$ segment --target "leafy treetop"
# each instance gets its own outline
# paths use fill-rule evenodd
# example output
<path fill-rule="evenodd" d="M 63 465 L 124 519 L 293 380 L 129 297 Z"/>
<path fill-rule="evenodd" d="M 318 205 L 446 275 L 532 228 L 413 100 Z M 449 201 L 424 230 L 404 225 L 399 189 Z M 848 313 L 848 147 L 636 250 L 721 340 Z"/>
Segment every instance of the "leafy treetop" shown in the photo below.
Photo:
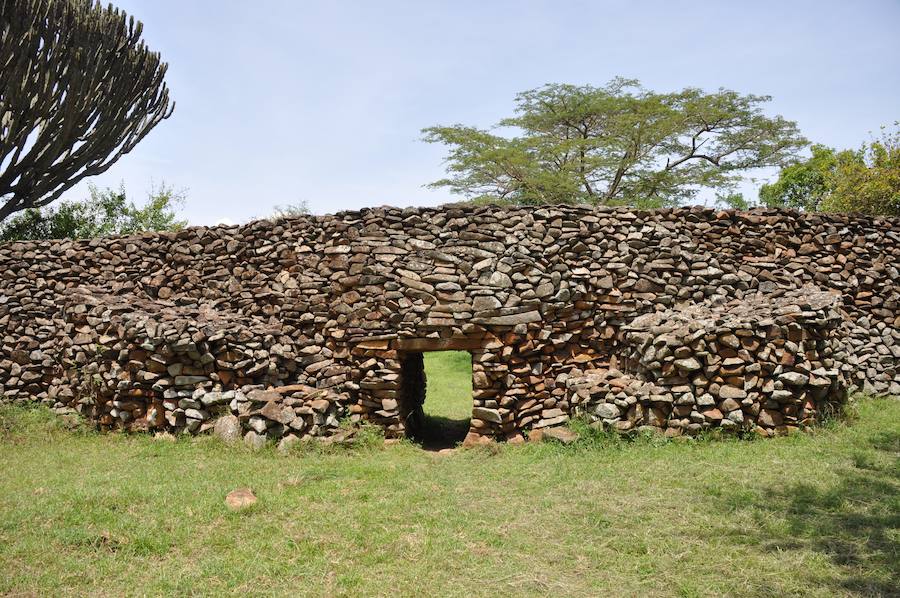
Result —
<path fill-rule="evenodd" d="M 94 186 L 89 186 L 90 198 L 82 201 L 64 202 L 54 207 L 28 209 L 10 218 L 0 226 L 0 241 L 70 238 L 90 238 L 131 234 L 148 231 L 178 231 L 186 226 L 186 221 L 176 219 L 175 209 L 184 202 L 184 193 L 163 184 L 150 192 L 146 203 L 141 207 L 127 200 L 124 188 L 100 190 Z"/>
<path fill-rule="evenodd" d="M 450 146 L 446 164 L 450 176 L 430 184 L 476 200 L 504 200 L 522 204 L 563 203 L 624 204 L 650 207 L 677 204 L 693 197 L 702 187 L 729 190 L 750 169 L 785 165 L 807 142 L 800 134 L 795 123 L 779 116 L 769 117 L 761 111 L 769 96 L 745 95 L 723 89 L 711 94 L 692 87 L 674 93 L 657 93 L 642 88 L 637 80 L 618 78 L 601 87 L 552 84 L 517 95 L 515 116 L 504 119 L 491 131 L 460 125 L 424 128 L 424 141 Z M 510 137 L 495 133 L 497 127 L 514 131 Z"/>
<path fill-rule="evenodd" d="M 884 128 L 880 137 L 865 144 L 858 150 L 837 150 L 821 145 L 812 146 L 812 157 L 782 169 L 776 181 L 761 188 L 759 195 L 762 203 L 768 206 L 798 208 L 806 211 L 853 212 L 875 215 L 900 216 L 900 128 L 893 131 Z"/>

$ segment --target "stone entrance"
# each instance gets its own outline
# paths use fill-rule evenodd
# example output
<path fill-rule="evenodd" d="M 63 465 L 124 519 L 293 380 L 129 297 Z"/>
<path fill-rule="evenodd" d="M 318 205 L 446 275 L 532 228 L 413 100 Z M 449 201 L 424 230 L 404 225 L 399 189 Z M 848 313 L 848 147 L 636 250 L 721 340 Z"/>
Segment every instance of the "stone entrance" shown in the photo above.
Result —
<path fill-rule="evenodd" d="M 452 351 L 467 352 L 472 362 L 472 388 L 469 425 L 471 430 L 477 433 L 485 433 L 478 430 L 480 422 L 477 418 L 477 410 L 484 404 L 486 395 L 490 394 L 486 388 L 487 382 L 484 377 L 474 375 L 480 365 L 480 360 L 484 354 L 483 338 L 474 338 L 438 339 L 434 338 L 404 339 L 398 341 L 397 361 L 399 362 L 399 381 L 397 391 L 398 413 L 404 435 L 426 443 L 433 442 L 441 443 L 441 439 L 428 437 L 435 432 L 427 427 L 425 407 L 428 393 L 428 382 L 425 370 L 424 354 Z M 476 380 L 480 381 L 482 388 L 479 389 Z"/>
<path fill-rule="evenodd" d="M 427 351 L 423 352 L 406 352 L 400 355 L 401 373 L 398 397 L 400 417 L 403 422 L 406 436 L 420 443 L 423 447 L 431 449 L 451 448 L 463 440 L 471 430 L 474 403 L 471 371 L 472 355 L 471 351 Z M 449 364 L 464 358 L 470 364 L 466 371 L 445 371 Z"/>

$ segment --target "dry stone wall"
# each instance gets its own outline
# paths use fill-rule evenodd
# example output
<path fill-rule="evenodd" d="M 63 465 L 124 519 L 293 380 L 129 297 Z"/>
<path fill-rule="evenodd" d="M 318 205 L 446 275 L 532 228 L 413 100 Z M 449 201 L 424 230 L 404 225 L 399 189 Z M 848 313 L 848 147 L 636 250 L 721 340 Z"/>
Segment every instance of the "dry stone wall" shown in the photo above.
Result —
<path fill-rule="evenodd" d="M 836 308 L 840 295 L 808 286 L 800 289 L 757 294 L 730 301 L 717 298 L 695 305 L 643 315 L 623 327 L 622 371 L 608 368 L 568 379 L 569 387 L 574 391 L 570 402 L 596 422 L 621 432 L 647 427 L 664 428 L 667 434 L 696 433 L 711 427 L 735 430 L 753 430 L 764 436 L 788 432 L 791 428 L 810 425 L 839 410 L 848 393 L 839 364 L 847 363 L 846 350 L 836 332 L 842 321 Z"/>
<path fill-rule="evenodd" d="M 676 434 L 720 426 L 769 433 L 784 426 L 809 424 L 853 387 L 881 394 L 900 394 L 900 220 L 759 209 L 743 212 L 688 208 L 647 211 L 583 207 L 507 208 L 461 205 L 438 208 L 385 208 L 120 238 L 9 243 L 0 247 L 0 390 L 7 401 L 41 401 L 60 411 L 75 409 L 105 427 L 200 432 L 214 428 L 249 442 L 341 434 L 341 419 L 378 423 L 390 435 L 404 435 L 420 418 L 425 386 L 421 352 L 450 349 L 468 350 L 473 356 L 473 435 L 513 439 L 524 431 L 561 424 L 580 411 L 615 429 L 660 428 Z"/>

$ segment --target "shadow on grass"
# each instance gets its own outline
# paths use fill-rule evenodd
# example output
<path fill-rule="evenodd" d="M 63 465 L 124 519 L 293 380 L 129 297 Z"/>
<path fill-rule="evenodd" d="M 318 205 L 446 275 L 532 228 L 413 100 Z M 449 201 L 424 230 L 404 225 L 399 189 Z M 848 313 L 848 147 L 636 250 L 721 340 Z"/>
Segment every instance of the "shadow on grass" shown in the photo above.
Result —
<path fill-rule="evenodd" d="M 424 449 L 434 451 L 455 447 L 464 440 L 469 429 L 470 419 L 454 419 L 438 416 L 433 416 L 425 414 L 421 419 L 412 438 L 416 442 Z"/>
<path fill-rule="evenodd" d="M 837 592 L 873 596 L 900 596 L 900 432 L 884 432 L 869 437 L 869 443 L 852 454 L 853 465 L 837 470 L 838 480 L 826 486 L 802 482 L 787 487 L 769 488 L 759 493 L 733 491 L 721 497 L 727 502 L 724 508 L 753 510 L 758 524 L 754 530 L 741 530 L 752 537 L 755 544 L 772 553 L 802 549 L 823 554 L 842 572 L 839 577 L 816 578 L 817 583 L 829 584 Z"/>

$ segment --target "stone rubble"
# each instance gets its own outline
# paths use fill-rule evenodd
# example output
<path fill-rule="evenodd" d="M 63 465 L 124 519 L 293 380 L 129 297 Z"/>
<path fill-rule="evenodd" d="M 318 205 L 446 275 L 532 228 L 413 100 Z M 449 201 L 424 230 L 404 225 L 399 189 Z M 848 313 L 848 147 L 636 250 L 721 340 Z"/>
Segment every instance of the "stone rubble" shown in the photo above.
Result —
<path fill-rule="evenodd" d="M 480 206 L 467 204 L 430 208 L 384 208 L 107 239 L 18 242 L 0 245 L 0 395 L 7 401 L 38 401 L 62 413 L 80 412 L 102 428 L 197 434 L 207 432 L 256 447 L 274 440 L 340 436 L 342 420 L 380 424 L 389 438 L 403 436 L 420 423 L 426 388 L 422 352 L 465 349 L 472 354 L 474 395 L 470 437 L 520 440 L 524 431 L 555 428 L 581 412 L 603 425 L 627 431 L 648 427 L 676 434 L 715 428 L 775 433 L 816 421 L 854 389 L 900 396 L 900 223 L 897 219 L 799 213 L 783 210 L 719 211 L 698 207 L 642 211 L 621 208 Z"/>

